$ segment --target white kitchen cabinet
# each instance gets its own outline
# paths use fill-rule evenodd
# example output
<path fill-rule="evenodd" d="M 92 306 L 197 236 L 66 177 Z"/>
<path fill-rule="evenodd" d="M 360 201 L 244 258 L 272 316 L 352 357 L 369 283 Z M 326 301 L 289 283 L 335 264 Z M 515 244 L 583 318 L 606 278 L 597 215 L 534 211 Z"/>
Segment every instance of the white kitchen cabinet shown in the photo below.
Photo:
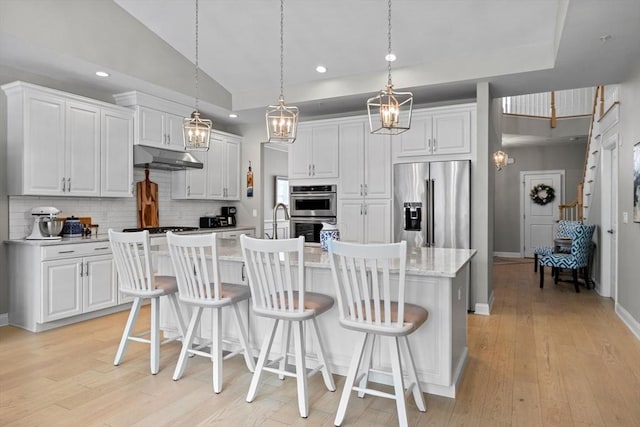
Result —
<path fill-rule="evenodd" d="M 360 119 L 355 121 L 340 123 L 340 154 L 339 158 L 340 170 L 340 179 L 338 187 L 339 197 L 344 198 L 391 198 L 391 148 L 392 142 L 389 136 L 369 134 L 367 119 Z"/>
<path fill-rule="evenodd" d="M 111 139 L 105 140 L 104 135 L 111 135 L 112 123 L 105 123 L 106 112 L 119 114 L 123 117 L 130 114 L 129 110 L 70 94 L 21 82 L 14 82 L 1 87 L 7 95 L 8 140 L 7 149 L 8 192 L 12 195 L 57 196 L 126 197 L 132 195 L 132 159 L 128 149 L 119 155 L 113 155 L 113 150 L 107 154 L 111 158 L 103 158 L 103 152 L 107 152 L 107 144 L 125 146 L 131 142 L 131 137 L 124 141 Z M 119 191 L 102 193 L 103 188 L 107 188 L 114 182 L 101 182 L 104 176 L 112 177 L 114 173 L 118 175 Z M 101 170 L 105 163 L 109 163 L 109 170 Z M 131 124 L 133 119 L 130 115 L 128 119 Z"/>
<path fill-rule="evenodd" d="M 340 240 L 349 242 L 360 243 L 387 243 L 391 242 L 391 200 L 385 199 L 343 199 L 338 204 L 338 215 L 337 219 L 340 230 Z"/>
<path fill-rule="evenodd" d="M 337 178 L 339 173 L 339 127 L 337 123 L 314 123 L 307 125 L 300 125 L 298 131 L 296 140 L 289 148 L 289 179 L 320 178 Z"/>
<path fill-rule="evenodd" d="M 410 130 L 403 133 L 393 140 L 397 142 L 397 147 L 394 153 L 397 159 L 416 156 L 450 155 L 455 154 L 467 154 L 471 153 L 472 137 L 474 133 L 476 107 L 475 104 L 465 104 L 460 106 L 442 107 L 414 111 Z"/>
<path fill-rule="evenodd" d="M 101 115 L 101 163 L 100 167 L 101 173 L 101 197 L 133 197 L 133 135 L 134 123 L 133 112 L 117 109 L 103 108 Z"/>
<path fill-rule="evenodd" d="M 93 313 L 102 310 L 110 312 L 118 309 L 117 285 L 110 246 L 108 241 L 46 245 L 42 246 L 36 243 L 13 243 L 9 245 L 9 282 L 10 286 L 9 317 L 9 324 L 35 332 L 83 320 L 100 315 Z"/>
<path fill-rule="evenodd" d="M 235 200 L 240 200 L 240 138 L 236 136 L 217 131 L 212 131 L 209 152 L 191 152 L 204 166 L 202 170 L 194 169 L 180 170 L 172 173 L 172 198 L 177 199 Z"/>

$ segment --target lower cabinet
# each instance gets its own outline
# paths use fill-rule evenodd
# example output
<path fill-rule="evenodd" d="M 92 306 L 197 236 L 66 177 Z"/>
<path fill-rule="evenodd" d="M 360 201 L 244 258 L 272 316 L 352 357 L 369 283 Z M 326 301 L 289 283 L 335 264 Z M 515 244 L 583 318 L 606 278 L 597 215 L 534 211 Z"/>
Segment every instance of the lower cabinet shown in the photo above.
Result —
<path fill-rule="evenodd" d="M 82 315 L 118 305 L 117 283 L 111 251 L 108 241 L 44 246 L 25 244 L 10 244 L 9 249 L 9 281 L 10 285 L 9 324 L 35 332 L 85 319 Z M 71 319 L 75 316 L 79 316 L 77 320 Z"/>
<path fill-rule="evenodd" d="M 391 201 L 386 199 L 347 199 L 341 200 L 338 204 L 338 224 L 340 231 L 340 240 L 349 242 L 360 243 L 387 243 L 391 242 Z"/>

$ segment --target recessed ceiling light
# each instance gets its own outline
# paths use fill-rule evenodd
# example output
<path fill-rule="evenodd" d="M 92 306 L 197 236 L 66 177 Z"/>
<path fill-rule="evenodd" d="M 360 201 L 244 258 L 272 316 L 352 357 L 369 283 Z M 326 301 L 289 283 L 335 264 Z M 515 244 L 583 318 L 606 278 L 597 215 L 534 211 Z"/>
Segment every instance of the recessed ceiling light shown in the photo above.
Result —
<path fill-rule="evenodd" d="M 612 36 L 608 34 L 606 35 L 600 36 L 599 38 L 602 43 L 605 43 L 611 39 L 612 37 Z"/>
<path fill-rule="evenodd" d="M 230 113 L 229 116 L 231 118 L 237 118 L 238 116 L 238 114 L 234 113 Z"/>
<path fill-rule="evenodd" d="M 109 77 L 110 75 L 110 74 L 104 71 L 97 71 L 95 74 L 100 77 Z"/>
<path fill-rule="evenodd" d="M 396 58 L 395 54 L 391 53 L 390 53 L 385 56 L 385 60 L 389 62 L 392 62 L 396 60 Z"/>
<path fill-rule="evenodd" d="M 316 71 L 319 73 L 326 73 L 327 69 L 326 67 L 322 65 L 318 65 L 316 68 Z"/>

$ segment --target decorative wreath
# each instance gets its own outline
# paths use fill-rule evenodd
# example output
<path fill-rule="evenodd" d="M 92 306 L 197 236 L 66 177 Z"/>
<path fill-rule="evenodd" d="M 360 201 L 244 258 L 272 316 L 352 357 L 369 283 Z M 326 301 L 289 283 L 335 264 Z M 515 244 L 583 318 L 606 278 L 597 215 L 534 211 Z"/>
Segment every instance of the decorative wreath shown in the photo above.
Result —
<path fill-rule="evenodd" d="M 555 190 L 551 187 L 547 185 L 543 184 L 538 184 L 532 188 L 530 194 L 531 200 L 535 203 L 539 205 L 545 205 L 553 201 L 555 197 Z"/>

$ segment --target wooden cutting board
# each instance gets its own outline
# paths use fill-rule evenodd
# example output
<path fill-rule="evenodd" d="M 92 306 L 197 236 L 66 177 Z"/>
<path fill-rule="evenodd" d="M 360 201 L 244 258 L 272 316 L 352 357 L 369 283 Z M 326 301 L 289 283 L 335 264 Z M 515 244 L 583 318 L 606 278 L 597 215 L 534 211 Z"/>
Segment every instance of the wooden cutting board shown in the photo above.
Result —
<path fill-rule="evenodd" d="M 158 184 L 149 180 L 149 170 L 145 169 L 145 180 L 141 181 L 136 184 L 137 196 L 138 227 L 142 228 L 155 227 L 159 226 L 158 193 Z"/>

